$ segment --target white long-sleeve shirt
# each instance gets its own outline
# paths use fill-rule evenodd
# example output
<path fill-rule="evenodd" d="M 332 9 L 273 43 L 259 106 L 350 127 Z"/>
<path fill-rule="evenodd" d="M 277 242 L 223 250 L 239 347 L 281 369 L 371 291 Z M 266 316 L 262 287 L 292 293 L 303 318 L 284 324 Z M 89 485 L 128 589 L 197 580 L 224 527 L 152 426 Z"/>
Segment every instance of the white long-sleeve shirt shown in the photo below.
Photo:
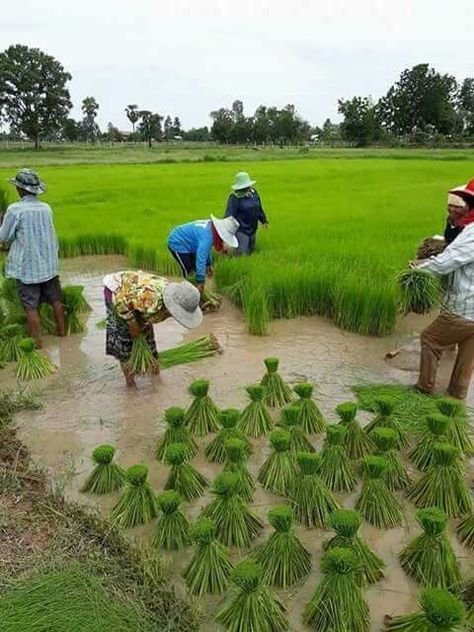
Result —
<path fill-rule="evenodd" d="M 447 277 L 443 302 L 443 308 L 463 318 L 474 321 L 474 223 L 470 223 L 442 253 L 427 260 L 419 265 L 419 269 L 425 269 L 440 277 Z"/>

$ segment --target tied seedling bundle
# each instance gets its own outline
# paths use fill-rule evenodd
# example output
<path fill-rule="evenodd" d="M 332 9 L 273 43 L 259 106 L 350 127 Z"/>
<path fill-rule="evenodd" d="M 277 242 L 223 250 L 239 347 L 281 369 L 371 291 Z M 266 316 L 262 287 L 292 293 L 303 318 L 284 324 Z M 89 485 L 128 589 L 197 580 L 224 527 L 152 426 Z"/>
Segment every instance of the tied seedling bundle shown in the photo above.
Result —
<path fill-rule="evenodd" d="M 460 461 L 460 454 L 458 448 L 446 443 L 435 443 L 433 447 L 434 455 L 434 462 L 419 480 L 413 484 L 408 493 L 408 498 L 414 502 L 418 507 L 437 507 L 444 511 L 449 517 L 458 517 L 470 512 L 471 504 L 468 491 L 463 479 L 463 471 Z"/>
<path fill-rule="evenodd" d="M 224 471 L 234 472 L 239 476 L 240 482 L 240 494 L 245 502 L 252 502 L 255 489 L 255 485 L 252 477 L 247 468 L 246 459 L 246 442 L 235 438 L 233 439 L 228 439 L 225 444 L 226 455 L 226 459 L 224 467 Z"/>
<path fill-rule="evenodd" d="M 94 449 L 92 453 L 92 458 L 96 465 L 82 488 L 82 492 L 101 495 L 110 493 L 122 488 L 125 483 L 125 471 L 112 461 L 115 453 L 115 447 L 108 445 L 101 445 Z"/>
<path fill-rule="evenodd" d="M 155 534 L 153 540 L 153 546 L 159 549 L 168 550 L 184 550 L 189 543 L 189 532 L 190 526 L 187 519 L 180 509 L 181 495 L 174 490 L 169 490 L 161 493 L 157 498 L 157 504 L 160 510 L 161 514 L 158 519 Z"/>
<path fill-rule="evenodd" d="M 258 437 L 268 434 L 273 428 L 273 422 L 266 406 L 263 401 L 265 389 L 259 385 L 252 385 L 245 388 L 250 398 L 250 402 L 243 411 L 238 425 L 238 429 L 247 436 Z"/>
<path fill-rule="evenodd" d="M 461 520 L 457 526 L 457 532 L 460 542 L 466 546 L 471 549 L 474 549 L 474 513 L 471 513 L 462 520 Z"/>
<path fill-rule="evenodd" d="M 207 479 L 191 465 L 186 462 L 188 457 L 188 450 L 185 444 L 181 443 L 169 444 L 165 452 L 165 461 L 170 467 L 170 471 L 166 482 L 164 488 L 166 490 L 172 489 L 176 491 L 187 501 L 192 502 L 201 496 L 208 485 Z"/>
<path fill-rule="evenodd" d="M 358 563 L 355 554 L 348 548 L 335 547 L 328 550 L 324 555 L 321 562 L 321 569 L 324 576 L 306 607 L 304 617 L 305 623 L 313 630 L 317 632 L 332 632 L 346 630 L 353 632 L 368 632 L 370 625 L 370 617 L 368 605 L 364 599 L 356 578 Z"/>
<path fill-rule="evenodd" d="M 231 579 L 235 587 L 234 591 L 229 601 L 218 613 L 216 618 L 224 627 L 227 632 L 287 632 L 288 626 L 285 608 L 279 599 L 271 593 L 270 589 L 262 582 L 262 570 L 260 566 L 250 560 L 246 560 L 237 565 L 231 574 Z"/>
<path fill-rule="evenodd" d="M 285 430 L 275 430 L 270 434 L 269 440 L 272 450 L 270 455 L 263 464 L 258 473 L 258 480 L 264 488 L 282 496 L 287 496 L 297 472 L 294 457 L 290 450 L 291 437 L 289 432 Z"/>
<path fill-rule="evenodd" d="M 170 349 L 166 349 L 160 352 L 159 357 L 161 369 L 167 369 L 177 365 L 192 363 L 204 358 L 211 357 L 217 354 L 222 354 L 222 349 L 217 340 L 213 334 L 209 334 L 192 341 Z"/>
<path fill-rule="evenodd" d="M 219 414 L 219 421 L 221 428 L 214 439 L 205 447 L 205 455 L 208 460 L 213 463 L 223 463 L 226 458 L 225 442 L 230 439 L 239 439 L 245 442 L 245 451 L 248 456 L 252 453 L 252 447 L 250 442 L 247 438 L 241 431 L 237 430 L 237 425 L 241 415 L 239 410 L 235 409 L 224 409 Z"/>
<path fill-rule="evenodd" d="M 365 430 L 361 427 L 356 418 L 357 410 L 357 404 L 353 402 L 346 402 L 336 406 L 336 411 L 340 419 L 340 424 L 347 429 L 343 440 L 343 444 L 350 459 L 358 461 L 369 453 L 373 447 L 373 443 Z"/>
<path fill-rule="evenodd" d="M 362 460 L 363 476 L 363 480 L 361 492 L 356 502 L 355 508 L 367 522 L 379 528 L 387 528 L 394 527 L 401 524 L 403 515 L 402 510 L 402 506 L 389 489 L 385 480 L 388 465 L 386 460 L 382 457 L 369 455 Z"/>
<path fill-rule="evenodd" d="M 10 324 L 4 326 L 0 331 L 0 362 L 17 362 L 22 352 L 20 346 L 20 344 L 23 338 L 24 328 L 18 324 Z"/>
<path fill-rule="evenodd" d="M 451 422 L 448 429 L 447 437 L 447 441 L 456 446 L 465 456 L 472 456 L 474 453 L 474 446 L 469 433 L 469 425 L 464 412 L 463 404 L 458 400 L 450 398 L 444 398 L 436 401 L 436 406 L 441 413 L 449 418 Z"/>
<path fill-rule="evenodd" d="M 136 465 L 129 467 L 125 474 L 126 480 L 126 487 L 121 497 L 111 512 L 111 519 L 123 528 L 129 528 L 148 523 L 157 516 L 157 504 L 156 497 L 147 481 L 148 469 L 145 465 Z"/>
<path fill-rule="evenodd" d="M 204 510 L 203 515 L 213 520 L 216 527 L 217 536 L 222 543 L 228 546 L 248 547 L 253 539 L 259 535 L 264 526 L 260 519 L 250 511 L 241 494 L 241 484 L 240 477 L 235 472 L 224 472 L 216 477 L 211 490 L 215 498 Z"/>
<path fill-rule="evenodd" d="M 290 488 L 289 496 L 296 520 L 307 527 L 326 528 L 329 515 L 339 508 L 339 503 L 332 491 L 328 488 L 319 475 L 321 464 L 321 455 L 310 452 L 298 452 L 296 456 L 299 472 L 293 478 Z"/>
<path fill-rule="evenodd" d="M 417 444 L 414 449 L 410 452 L 409 456 L 414 466 L 419 470 L 424 472 L 434 464 L 435 456 L 433 448 L 435 443 L 443 442 L 447 442 L 447 434 L 450 423 L 450 419 L 444 415 L 438 414 L 434 414 L 429 416 L 425 419 L 419 435 L 419 439 Z"/>
<path fill-rule="evenodd" d="M 315 450 L 306 436 L 302 427 L 300 411 L 300 407 L 296 405 L 291 405 L 281 410 L 281 426 L 290 433 L 290 449 L 294 452 L 302 451 L 311 452 Z"/>
<path fill-rule="evenodd" d="M 347 431 L 344 426 L 336 425 L 329 425 L 326 430 L 326 440 L 321 454 L 322 460 L 321 459 L 320 476 L 325 483 L 333 492 L 349 492 L 355 490 L 356 480 L 352 464 L 343 445 L 345 435 Z"/>
<path fill-rule="evenodd" d="M 292 392 L 290 387 L 286 384 L 281 376 L 278 372 L 279 362 L 277 358 L 271 357 L 264 360 L 267 371 L 261 381 L 261 385 L 265 388 L 264 402 L 271 407 L 279 407 L 284 406 L 292 401 Z"/>
<path fill-rule="evenodd" d="M 167 425 L 164 435 L 157 448 L 156 453 L 156 458 L 161 461 L 164 460 L 167 448 L 174 443 L 180 443 L 186 447 L 186 456 L 189 460 L 197 454 L 198 449 L 194 440 L 185 424 L 185 410 L 179 407 L 171 407 L 164 411 L 164 418 Z"/>
<path fill-rule="evenodd" d="M 222 594 L 226 591 L 229 577 L 233 567 L 229 559 L 229 553 L 226 547 L 216 539 L 216 531 L 214 522 L 209 518 L 201 517 L 191 529 L 190 536 L 195 543 L 194 553 L 184 573 L 184 577 L 191 595 L 199 597 L 206 593 L 215 594 Z"/>
<path fill-rule="evenodd" d="M 440 588 L 427 588 L 421 593 L 420 604 L 421 611 L 401 616 L 387 617 L 384 629 L 388 632 L 466 632 L 469 628 L 466 618 L 464 606 L 461 600 Z"/>
<path fill-rule="evenodd" d="M 408 446 L 409 440 L 407 433 L 399 419 L 393 414 L 394 412 L 396 401 L 390 397 L 379 397 L 375 402 L 375 406 L 377 413 L 374 419 L 367 425 L 365 429 L 369 436 L 374 429 L 380 427 L 385 427 L 390 428 L 397 433 L 397 449 L 403 450 Z"/>
<path fill-rule="evenodd" d="M 312 398 L 313 392 L 313 385 L 309 383 L 301 383 L 296 385 L 293 389 L 300 399 L 296 403 L 296 405 L 300 406 L 300 412 L 301 424 L 304 432 L 308 434 L 319 433 L 325 431 L 326 423 L 320 409 Z"/>
<path fill-rule="evenodd" d="M 439 280 L 431 273 L 418 268 L 414 268 L 402 272 L 398 275 L 397 279 L 400 290 L 400 310 L 404 315 L 411 312 L 417 314 L 426 314 L 430 312 L 440 304 L 441 290 Z"/>
<path fill-rule="evenodd" d="M 83 294 L 84 287 L 79 285 L 71 285 L 69 286 L 64 286 L 62 290 L 62 300 L 65 316 L 65 329 L 67 335 L 85 332 L 85 327 L 81 319 L 81 315 L 90 310 L 90 308 Z"/>
<path fill-rule="evenodd" d="M 326 550 L 336 547 L 341 547 L 350 549 L 355 555 L 357 562 L 357 569 L 356 573 L 358 581 L 361 585 L 377 583 L 384 575 L 385 563 L 374 553 L 363 539 L 358 534 L 362 522 L 361 517 L 356 511 L 345 509 L 339 509 L 332 514 L 329 519 L 329 524 L 331 528 L 336 534 L 325 546 Z"/>
<path fill-rule="evenodd" d="M 293 527 L 293 513 L 291 508 L 287 506 L 278 506 L 268 511 L 268 521 L 275 530 L 270 536 L 267 542 L 259 548 L 255 556 L 255 561 L 261 565 L 263 571 L 262 578 L 265 584 L 283 589 L 291 587 L 309 574 L 311 567 L 311 556 L 301 543 Z"/>
<path fill-rule="evenodd" d="M 389 428 L 380 427 L 375 429 L 372 433 L 372 437 L 376 447 L 376 454 L 383 457 L 387 463 L 387 468 L 385 480 L 390 491 L 397 491 L 407 489 L 411 483 L 410 479 L 402 463 L 399 455 L 396 449 L 397 441 L 397 435 L 395 431 Z"/>
<path fill-rule="evenodd" d="M 159 365 L 157 357 L 153 353 L 150 348 L 146 336 L 142 333 L 133 339 L 132 351 L 127 362 L 127 366 L 130 372 L 134 375 L 140 375 L 149 373 L 156 374 L 159 370 Z"/>
<path fill-rule="evenodd" d="M 21 381 L 25 381 L 43 378 L 55 372 L 56 368 L 51 361 L 36 350 L 36 344 L 34 338 L 23 338 L 19 344 L 20 354 L 17 365 L 16 372 L 16 377 Z"/>
<path fill-rule="evenodd" d="M 201 379 L 195 381 L 190 385 L 189 390 L 194 399 L 187 411 L 185 417 L 186 424 L 191 434 L 198 436 L 203 436 L 209 433 L 217 432 L 219 430 L 218 415 L 218 409 L 209 395 L 209 381 Z"/>
<path fill-rule="evenodd" d="M 207 284 L 206 284 L 201 294 L 201 308 L 205 311 L 211 312 L 216 311 L 220 308 L 222 301 L 222 297 L 217 293 L 210 289 Z M 192 274 L 187 280 L 194 285 L 198 284 L 196 277 Z"/>
<path fill-rule="evenodd" d="M 417 520 L 423 530 L 422 534 L 418 536 L 402 550 L 399 556 L 400 563 L 406 574 L 419 584 L 451 590 L 456 590 L 461 583 L 461 575 L 458 563 L 448 539 L 446 532 L 448 520 L 446 514 L 435 506 L 430 508 L 422 509 L 417 512 Z"/>

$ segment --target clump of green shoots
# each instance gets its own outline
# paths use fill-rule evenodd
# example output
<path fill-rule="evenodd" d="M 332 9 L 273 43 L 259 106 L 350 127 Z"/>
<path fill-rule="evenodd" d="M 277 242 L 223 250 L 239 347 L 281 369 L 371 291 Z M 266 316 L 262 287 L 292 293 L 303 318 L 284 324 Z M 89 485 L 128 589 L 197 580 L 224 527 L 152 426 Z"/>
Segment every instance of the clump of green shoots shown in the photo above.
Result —
<path fill-rule="evenodd" d="M 237 430 L 237 426 L 241 415 L 240 411 L 236 409 L 225 409 L 219 412 L 219 423 L 221 427 L 215 438 L 205 447 L 205 455 L 210 462 L 217 463 L 223 463 L 226 458 L 225 442 L 229 439 L 239 439 L 245 442 L 245 451 L 248 456 L 252 453 L 252 447 L 250 441 L 241 431 Z"/>
<path fill-rule="evenodd" d="M 0 331 L 0 362 L 17 362 L 22 353 L 20 345 L 21 341 L 23 338 L 24 328 L 18 324 L 7 324 Z"/>
<path fill-rule="evenodd" d="M 469 433 L 469 425 L 464 412 L 464 407 L 462 402 L 453 398 L 443 398 L 435 401 L 438 410 L 443 414 L 447 416 L 451 421 L 447 434 L 447 441 L 456 446 L 465 456 L 472 456 L 474 453 L 474 445 L 471 437 Z"/>
<path fill-rule="evenodd" d="M 415 267 L 415 268 L 401 272 L 397 277 L 400 290 L 400 301 L 399 306 L 402 313 L 406 314 L 411 312 L 417 314 L 427 314 L 440 304 L 440 284 L 438 278 L 430 272 Z"/>
<path fill-rule="evenodd" d="M 224 471 L 234 472 L 239 476 L 241 485 L 240 490 L 242 497 L 245 502 L 252 502 L 255 489 L 255 485 L 252 477 L 247 468 L 246 459 L 246 443 L 238 438 L 229 439 L 225 442 L 226 458 L 224 467 Z"/>
<path fill-rule="evenodd" d="M 134 375 L 140 375 L 149 373 L 153 374 L 158 372 L 159 368 L 158 360 L 150 348 L 146 335 L 142 333 L 134 338 L 131 353 L 127 363 L 128 370 Z"/>
<path fill-rule="evenodd" d="M 113 463 L 113 459 L 115 452 L 115 448 L 110 445 L 100 445 L 93 450 L 92 454 L 92 458 L 96 465 L 83 486 L 81 491 L 85 493 L 87 492 L 100 495 L 111 493 L 121 488 L 125 483 L 125 473 L 123 469 L 115 463 Z"/>
<path fill-rule="evenodd" d="M 51 361 L 36 350 L 36 344 L 34 338 L 24 338 L 19 343 L 20 354 L 18 360 L 16 371 L 16 376 L 18 380 L 25 381 L 44 378 L 56 371 L 56 367 Z"/>
<path fill-rule="evenodd" d="M 156 497 L 150 486 L 147 482 L 148 468 L 144 465 L 136 465 L 129 467 L 125 474 L 126 480 L 126 487 L 121 497 L 111 512 L 111 519 L 123 528 L 128 528 L 147 523 L 157 516 L 157 504 Z"/>
<path fill-rule="evenodd" d="M 388 632 L 461 632 L 468 629 L 468 623 L 466 619 L 464 606 L 461 600 L 443 589 L 430 587 L 425 589 L 421 594 L 420 603 L 421 611 L 405 615 L 387 617 L 384 629 Z"/>
<path fill-rule="evenodd" d="M 187 501 L 194 501 L 202 495 L 208 483 L 207 479 L 190 464 L 186 462 L 188 458 L 188 450 L 185 444 L 181 443 L 173 443 L 168 446 L 165 452 L 165 462 L 171 466 L 169 474 L 164 487 L 165 490 L 171 489 L 175 490 Z"/>
<path fill-rule="evenodd" d="M 209 395 L 209 381 L 203 379 L 194 381 L 190 386 L 189 389 L 194 398 L 193 402 L 186 412 L 185 421 L 190 433 L 197 436 L 203 436 L 209 433 L 217 432 L 219 430 L 218 415 L 219 410 Z"/>
<path fill-rule="evenodd" d="M 361 427 L 356 418 L 357 412 L 357 404 L 353 402 L 346 402 L 336 406 L 336 411 L 340 419 L 339 423 L 346 428 L 346 432 L 344 436 L 343 444 L 350 459 L 358 461 L 371 451 L 373 444 L 366 431 Z"/>
<path fill-rule="evenodd" d="M 262 484 L 264 488 L 282 496 L 287 496 L 294 478 L 297 474 L 297 470 L 293 454 L 290 450 L 291 438 L 290 433 L 285 430 L 274 430 L 269 437 L 269 441 L 272 448 L 272 452 L 261 467 L 258 473 L 258 481 Z"/>
<path fill-rule="evenodd" d="M 402 506 L 389 489 L 385 480 L 385 478 L 388 467 L 387 461 L 383 457 L 369 455 L 362 460 L 363 477 L 362 489 L 359 496 L 356 501 L 355 508 L 367 522 L 379 528 L 387 528 L 394 527 L 401 524 L 403 515 L 402 510 Z"/>
<path fill-rule="evenodd" d="M 158 460 L 163 461 L 165 456 L 166 451 L 169 446 L 174 443 L 179 443 L 186 446 L 187 454 L 187 458 L 192 458 L 196 455 L 198 448 L 193 438 L 185 424 L 185 410 L 179 407 L 170 407 L 164 411 L 164 418 L 167 425 L 164 435 L 157 447 L 156 456 Z"/>
<path fill-rule="evenodd" d="M 264 395 L 264 388 L 259 385 L 252 385 L 245 388 L 251 400 L 243 411 L 237 427 L 239 431 L 248 436 L 259 437 L 268 434 L 273 428 L 273 422 L 266 406 L 263 401 Z"/>
<path fill-rule="evenodd" d="M 347 431 L 345 427 L 340 425 L 329 425 L 326 430 L 326 440 L 321 455 L 322 458 L 320 470 L 320 476 L 327 486 L 334 492 L 349 492 L 354 490 L 356 484 L 356 480 L 352 464 L 343 445 L 345 435 Z"/>
<path fill-rule="evenodd" d="M 281 376 L 278 372 L 279 360 L 273 357 L 268 357 L 264 361 L 267 371 L 261 381 L 261 385 L 265 388 L 264 402 L 271 407 L 278 407 L 286 405 L 292 401 L 292 392 L 290 387 L 286 384 Z"/>
<path fill-rule="evenodd" d="M 376 427 L 387 427 L 393 429 L 397 434 L 397 449 L 402 450 L 408 446 L 409 440 L 408 436 L 399 419 L 393 414 L 395 408 L 396 402 L 393 398 L 388 396 L 384 397 L 381 396 L 375 400 L 375 406 L 377 413 L 373 420 L 366 426 L 365 430 L 369 435 Z"/>
<path fill-rule="evenodd" d="M 308 383 L 302 383 L 295 385 L 293 389 L 300 399 L 296 403 L 300 408 L 301 425 L 305 433 L 310 434 L 323 432 L 326 426 L 326 423 L 320 410 L 316 403 L 312 398 L 314 388 L 312 384 Z"/>
<path fill-rule="evenodd" d="M 372 437 L 376 447 L 376 454 L 383 457 L 387 463 L 387 469 L 385 478 L 388 488 L 392 491 L 404 490 L 408 488 L 411 482 L 407 472 L 401 461 L 399 454 L 396 449 L 397 441 L 397 434 L 393 429 L 381 427 L 375 429 L 372 433 Z"/>
<path fill-rule="evenodd" d="M 81 314 L 91 309 L 83 295 L 84 287 L 80 285 L 63 286 L 61 302 L 62 302 L 64 309 L 66 335 L 85 332 L 85 327 L 81 319 Z"/>
<path fill-rule="evenodd" d="M 460 521 L 457 526 L 457 532 L 460 542 L 466 546 L 471 549 L 474 549 L 474 513 L 470 513 L 470 514 Z"/>
<path fill-rule="evenodd" d="M 181 500 L 180 494 L 174 490 L 169 490 L 161 493 L 157 498 L 157 503 L 161 513 L 157 522 L 155 534 L 153 540 L 153 546 L 159 549 L 168 550 L 183 550 L 189 543 L 189 531 L 190 525 L 185 515 L 181 512 L 179 507 Z"/>
<path fill-rule="evenodd" d="M 410 452 L 409 456 L 416 468 L 421 471 L 425 471 L 434 464 L 435 454 L 433 449 L 434 443 L 447 442 L 447 438 L 448 428 L 451 422 L 449 418 L 444 415 L 438 414 L 434 414 L 428 416 L 424 421 L 419 436 L 418 442 L 414 449 Z"/>
<path fill-rule="evenodd" d="M 300 406 L 293 404 L 281 410 L 281 426 L 290 433 L 290 449 L 295 452 L 302 451 L 311 452 L 315 450 L 306 436 L 301 424 L 301 411 Z"/>

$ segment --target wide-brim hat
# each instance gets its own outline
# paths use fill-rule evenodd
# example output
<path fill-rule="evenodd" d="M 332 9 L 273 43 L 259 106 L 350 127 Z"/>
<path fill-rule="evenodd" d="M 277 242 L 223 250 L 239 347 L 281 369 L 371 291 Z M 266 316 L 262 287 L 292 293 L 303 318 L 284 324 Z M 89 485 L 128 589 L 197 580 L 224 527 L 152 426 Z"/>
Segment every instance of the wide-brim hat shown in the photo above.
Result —
<path fill-rule="evenodd" d="M 202 311 L 200 307 L 201 295 L 198 289 L 193 285 L 187 281 L 176 283 L 168 283 L 164 289 L 163 300 L 166 308 L 173 318 L 185 327 L 190 329 L 198 327 L 202 323 L 203 317 Z"/>
<path fill-rule="evenodd" d="M 6 180 L 11 184 L 23 190 L 36 195 L 46 192 L 47 188 L 45 183 L 41 181 L 38 175 L 34 170 L 23 168 L 16 174 L 15 178 L 11 178 Z"/>
<path fill-rule="evenodd" d="M 460 185 L 450 190 L 449 189 L 449 193 L 456 195 L 463 198 L 463 199 L 467 197 L 470 198 L 474 198 L 474 178 L 464 185 Z"/>
<path fill-rule="evenodd" d="M 236 233 L 240 226 L 238 221 L 234 217 L 230 216 L 223 219 L 217 218 L 211 214 L 211 219 L 216 230 L 219 236 L 226 245 L 232 248 L 238 248 L 238 241 L 236 235 Z"/>
<path fill-rule="evenodd" d="M 251 180 L 249 174 L 246 172 L 240 172 L 235 175 L 234 182 L 231 187 L 235 191 L 248 188 L 253 186 L 256 182 L 256 180 Z"/>

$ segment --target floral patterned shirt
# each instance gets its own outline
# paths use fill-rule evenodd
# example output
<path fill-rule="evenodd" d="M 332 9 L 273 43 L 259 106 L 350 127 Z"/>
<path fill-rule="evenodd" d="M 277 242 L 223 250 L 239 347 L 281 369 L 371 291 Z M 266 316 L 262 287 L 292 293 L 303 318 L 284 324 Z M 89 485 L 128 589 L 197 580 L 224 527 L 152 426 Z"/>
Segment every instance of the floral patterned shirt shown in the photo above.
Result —
<path fill-rule="evenodd" d="M 167 280 L 143 271 L 123 271 L 105 276 L 103 283 L 112 293 L 116 315 L 125 320 L 132 320 L 137 312 L 150 324 L 159 322 L 167 318 L 168 313 L 164 305 L 163 296 L 164 290 L 167 284 Z"/>

